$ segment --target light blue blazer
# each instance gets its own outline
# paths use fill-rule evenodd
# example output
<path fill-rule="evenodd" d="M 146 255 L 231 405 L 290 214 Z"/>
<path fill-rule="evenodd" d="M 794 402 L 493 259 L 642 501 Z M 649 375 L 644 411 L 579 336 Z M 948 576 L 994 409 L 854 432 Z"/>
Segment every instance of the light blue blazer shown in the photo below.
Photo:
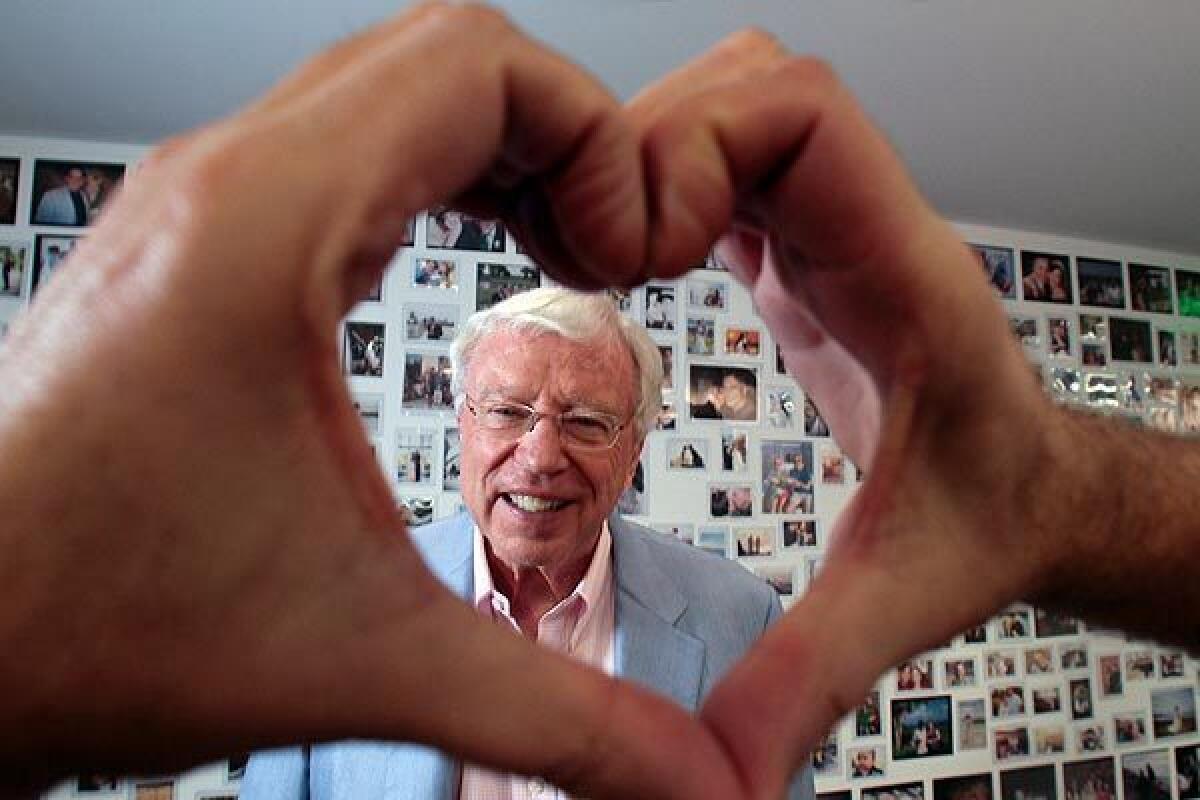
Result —
<path fill-rule="evenodd" d="M 721 677 L 782 612 L 775 591 L 740 566 L 614 516 L 608 520 L 612 536 L 615 582 L 615 674 L 644 686 L 693 711 Z M 361 741 L 348 741 L 255 753 L 250 760 L 240 791 L 241 800 L 455 800 L 460 786 L 461 763 L 438 751 L 419 745 Z M 472 520 L 464 514 L 414 530 L 413 539 L 431 569 L 450 589 L 469 601 L 473 599 Z M 812 773 L 806 770 L 798 775 L 787 796 L 792 800 L 814 800 Z"/>

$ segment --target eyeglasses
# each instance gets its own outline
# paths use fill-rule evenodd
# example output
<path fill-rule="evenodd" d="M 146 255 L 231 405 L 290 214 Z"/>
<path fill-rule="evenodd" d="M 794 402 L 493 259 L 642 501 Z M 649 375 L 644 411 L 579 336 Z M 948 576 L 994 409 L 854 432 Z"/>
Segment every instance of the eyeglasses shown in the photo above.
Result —
<path fill-rule="evenodd" d="M 465 395 L 465 404 L 480 426 L 498 438 L 508 441 L 515 441 L 533 430 L 539 421 L 544 418 L 555 419 L 564 445 L 584 450 L 602 450 L 614 446 L 621 432 L 630 420 L 621 421 L 618 417 L 604 412 L 581 409 L 575 409 L 555 414 L 539 412 L 525 404 L 512 401 L 491 401 L 477 403 Z"/>

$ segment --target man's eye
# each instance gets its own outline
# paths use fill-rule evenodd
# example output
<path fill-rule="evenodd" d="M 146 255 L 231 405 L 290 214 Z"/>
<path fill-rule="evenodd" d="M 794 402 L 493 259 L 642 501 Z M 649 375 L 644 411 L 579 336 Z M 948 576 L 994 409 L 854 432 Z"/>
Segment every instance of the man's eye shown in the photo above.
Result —
<path fill-rule="evenodd" d="M 522 419 L 528 416 L 528 411 L 522 408 L 514 406 L 492 406 L 487 412 L 489 416 L 497 420 L 509 421 Z"/>

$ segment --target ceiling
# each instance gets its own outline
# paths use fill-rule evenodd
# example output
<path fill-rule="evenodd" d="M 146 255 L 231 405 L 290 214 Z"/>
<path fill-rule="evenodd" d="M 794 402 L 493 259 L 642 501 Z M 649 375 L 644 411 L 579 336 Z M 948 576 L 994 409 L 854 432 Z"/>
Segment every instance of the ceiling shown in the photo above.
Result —
<path fill-rule="evenodd" d="M 740 27 L 755 24 L 773 32 L 795 50 L 829 59 L 888 133 L 936 206 L 956 220 L 1027 229 L 1200 254 L 1200 2 L 1189 0 L 1053 2 L 970 0 L 777 0 L 541 1 L 500 3 L 524 28 L 585 65 L 622 97 Z M 315 50 L 406 5 L 382 0 L 105 0 L 3 0 L 0 58 L 0 132 L 145 144 L 229 112 L 259 93 Z"/>

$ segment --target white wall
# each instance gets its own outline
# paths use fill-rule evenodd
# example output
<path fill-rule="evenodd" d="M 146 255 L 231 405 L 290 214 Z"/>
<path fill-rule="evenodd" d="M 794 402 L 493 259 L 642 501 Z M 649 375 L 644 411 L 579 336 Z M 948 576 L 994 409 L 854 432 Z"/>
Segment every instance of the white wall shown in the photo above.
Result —
<path fill-rule="evenodd" d="M 1078 739 L 1087 725 L 1104 728 L 1103 757 L 1200 743 L 1196 733 L 1156 740 L 1150 715 L 1154 691 L 1181 690 L 1194 701 L 1198 663 L 1184 657 L 1181 676 L 1161 678 L 1161 658 L 1176 652 L 1104 632 L 1084 632 L 1064 637 L 1034 637 L 1031 609 L 1021 606 L 1031 617 L 1028 637 L 1003 640 L 998 621 L 988 625 L 986 644 L 967 644 L 960 638 L 930 656 L 934 673 L 931 689 L 899 692 L 895 671 L 879 681 L 882 729 L 880 735 L 857 736 L 853 719 L 845 720 L 833 733 L 836 749 L 831 768 L 817 779 L 820 792 L 850 789 L 872 800 L 871 788 L 915 781 L 930 794 L 937 778 L 985 772 L 988 785 L 1010 768 L 1050 765 L 1059 795 L 1066 789 L 1061 764 L 1098 754 L 1082 751 Z M 847 464 L 844 484 L 821 483 L 821 454 L 836 451 L 831 440 L 804 434 L 801 396 L 789 377 L 776 373 L 773 346 L 746 295 L 725 273 L 705 270 L 676 282 L 675 331 L 652 331 L 659 343 L 675 347 L 672 399 L 681 413 L 675 430 L 650 433 L 644 455 L 646 489 L 640 521 L 667 530 L 678 528 L 698 537 L 703 527 L 725 533 L 722 546 L 729 557 L 737 551 L 730 534 L 751 527 L 773 544 L 773 555 L 741 558 L 742 565 L 793 586 L 798 595 L 824 551 L 833 522 L 855 490 L 855 471 Z M 424 498 L 439 517 L 455 513 L 462 503 L 457 492 L 445 490 L 443 439 L 455 424 L 449 412 L 407 409 L 402 401 L 406 353 L 445 354 L 449 342 L 405 341 L 407 313 L 459 316 L 459 323 L 475 308 L 478 262 L 528 266 L 510 238 L 505 253 L 477 253 L 427 249 L 424 214 L 417 219 L 415 247 L 401 249 L 384 282 L 381 302 L 362 303 L 347 319 L 384 325 L 384 364 L 382 377 L 348 376 L 350 390 L 362 400 L 379 402 L 383 414 L 372 440 L 399 497 Z M 953 755 L 895 761 L 891 752 L 890 701 L 898 698 L 949 697 L 954 704 L 981 699 L 986 709 L 992 688 L 1011 685 L 1024 689 L 1027 712 L 1009 720 L 987 720 L 985 747 L 963 750 L 955 740 Z M 1155 327 L 1200 335 L 1200 319 L 1130 311 L 1127 286 L 1126 311 L 1114 311 L 1006 300 L 1011 315 L 1036 318 L 1043 341 L 1027 353 L 1049 384 L 1055 369 L 1081 369 L 1078 314 L 1082 311 L 1148 321 Z M 759 422 L 689 421 L 686 392 L 689 366 L 722 363 L 759 370 Z M 762 445 L 766 441 L 810 442 L 817 460 L 814 514 L 763 514 Z M 33 159 L 40 157 L 132 162 L 143 153 L 138 147 L 0 137 L 0 157 L 15 155 L 24 159 L 16 226 L 0 227 L 0 242 L 17 241 L 33 245 L 35 234 L 63 232 L 28 226 Z M 1200 270 L 1200 257 L 1036 233 L 962 225 L 964 238 L 979 243 Z M 992 739 L 997 728 L 1026 727 L 1032 743 L 1036 731 L 1062 731 L 1065 751 L 997 760 Z M 1125 660 L 1145 652 L 1152 657 L 1155 678 L 1126 682 L 1123 696 L 1105 697 L 1099 691 L 1099 657 L 1117 655 L 1125 671 Z M 426 481 L 401 483 L 396 476 L 400 430 L 426 434 L 433 466 Z M 711 485 L 748 484 L 754 500 L 752 517 L 736 519 L 710 517 Z M 235 789 L 223 763 L 198 769 L 177 779 L 175 797 L 190 798 Z M 419 258 L 454 259 L 459 279 L 457 289 L 413 287 L 413 268 Z M 1084 372 L 1146 381 L 1147 375 L 1178 376 L 1193 384 L 1200 382 L 1200 365 L 1166 369 L 1155 365 L 1113 364 Z M 687 280 L 723 281 L 729 288 L 727 311 L 688 308 Z M 716 320 L 715 356 L 688 355 L 686 328 L 689 315 Z M 849 750 L 868 746 L 881 747 L 886 775 L 877 778 L 849 780 Z M 739 474 L 722 471 L 721 436 L 727 430 L 746 434 L 749 444 L 747 469 Z M 722 355 L 723 333 L 730 327 L 756 329 L 762 334 L 760 355 Z M 708 449 L 703 470 L 669 469 L 667 449 L 683 438 Z M 1114 740 L 1114 713 L 1142 713 L 1148 729 L 1144 743 L 1117 746 Z M 778 427 L 768 419 L 765 395 L 770 388 L 791 390 L 796 406 L 791 426 Z M 1066 357 L 1052 357 L 1047 350 L 1046 319 L 1067 316 L 1071 327 L 1071 351 Z M 783 546 L 781 527 L 784 520 L 815 520 L 819 530 L 815 546 Z M 1094 703 L 1091 720 L 1072 720 L 1068 693 L 1072 680 L 1089 679 Z M 948 687 L 943 665 L 952 658 L 973 661 L 977 684 L 967 687 Z M 1017 663 L 1015 676 L 991 680 L 984 671 L 987 654 L 1011 651 Z M 1061 692 L 1063 709 L 1057 713 L 1033 714 L 1031 689 L 1055 687 Z M 1049 646 L 1053 669 L 1045 674 L 1026 674 L 1025 651 Z M 1099 411 L 1116 411 L 1134 419 L 1146 419 L 1164 405 L 1147 401 L 1138 407 L 1095 407 Z M 1087 667 L 1064 670 L 1060 652 L 1075 645 L 1088 651 Z M 632 293 L 632 316 L 645 320 L 645 289 Z M 13 315 L 24 301 L 0 299 L 0 323 Z M 133 783 L 125 781 L 115 793 L 94 793 L 87 796 L 135 797 Z M 75 796 L 74 787 L 62 787 L 49 796 L 58 798 Z M 1061 400 L 1088 405 L 1084 396 L 1065 397 Z M 1039 792 L 1026 789 L 1023 800 L 1033 800 Z"/>

